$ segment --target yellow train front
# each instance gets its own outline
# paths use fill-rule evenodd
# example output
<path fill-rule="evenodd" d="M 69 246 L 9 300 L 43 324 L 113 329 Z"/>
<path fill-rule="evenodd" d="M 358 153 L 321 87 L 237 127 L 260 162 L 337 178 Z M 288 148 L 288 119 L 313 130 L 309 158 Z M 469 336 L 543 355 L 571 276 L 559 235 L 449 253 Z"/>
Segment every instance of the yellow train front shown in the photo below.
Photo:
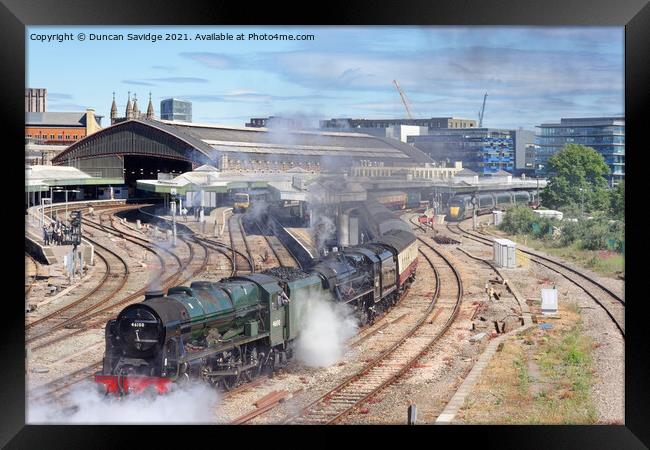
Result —
<path fill-rule="evenodd" d="M 246 211 L 250 206 L 250 197 L 248 193 L 234 193 L 234 200 L 233 209 L 235 213 L 241 213 Z"/>
<path fill-rule="evenodd" d="M 511 206 L 516 205 L 528 205 L 531 199 L 530 193 L 526 191 L 497 191 L 481 193 L 476 195 L 466 194 L 456 195 L 449 200 L 449 204 L 447 212 L 447 221 L 458 221 L 472 217 L 474 206 L 471 199 L 475 199 L 477 214 L 479 215 L 487 213 L 495 209 L 506 209 Z"/>

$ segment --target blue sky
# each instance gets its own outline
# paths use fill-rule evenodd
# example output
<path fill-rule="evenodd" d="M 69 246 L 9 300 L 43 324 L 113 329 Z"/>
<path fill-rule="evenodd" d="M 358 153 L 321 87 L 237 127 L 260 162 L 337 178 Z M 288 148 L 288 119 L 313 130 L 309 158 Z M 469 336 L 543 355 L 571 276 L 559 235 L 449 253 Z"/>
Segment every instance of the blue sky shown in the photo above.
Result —
<path fill-rule="evenodd" d="M 110 107 L 114 90 L 120 114 L 124 114 L 128 92 L 137 93 L 140 109 L 145 109 L 151 91 L 156 115 L 160 112 L 160 100 L 171 96 L 193 101 L 193 121 L 242 126 L 250 117 L 283 116 L 314 118 L 350 117 L 355 118 L 382 118 L 407 117 L 392 80 L 396 78 L 409 99 L 414 117 L 455 117 L 477 119 L 484 92 L 488 92 L 484 126 L 532 129 L 541 122 L 558 121 L 562 117 L 618 115 L 624 112 L 624 29 L 620 27 L 269 27 L 64 27 L 28 27 L 27 32 L 27 86 L 48 88 L 48 111 L 79 111 L 91 106 L 104 117 L 103 125 L 109 124 Z M 90 41 L 40 42 L 30 39 L 31 34 L 77 33 L 120 33 L 186 33 L 193 39 L 196 33 L 253 33 L 314 34 L 314 41 L 121 41 Z"/>

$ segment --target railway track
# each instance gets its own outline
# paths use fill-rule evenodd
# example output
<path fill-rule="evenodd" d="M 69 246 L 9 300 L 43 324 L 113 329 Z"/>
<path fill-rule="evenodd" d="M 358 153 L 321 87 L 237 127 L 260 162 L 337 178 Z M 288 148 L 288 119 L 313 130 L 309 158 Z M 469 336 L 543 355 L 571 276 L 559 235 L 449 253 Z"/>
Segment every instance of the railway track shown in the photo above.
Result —
<path fill-rule="evenodd" d="M 100 224 L 93 223 L 93 226 L 98 226 L 110 233 L 117 234 L 124 239 L 141 247 L 151 251 L 159 257 L 164 272 L 165 262 L 157 253 L 152 250 L 154 248 L 161 250 L 173 258 L 178 267 L 171 277 L 166 278 L 162 284 L 164 289 L 171 287 L 171 286 L 184 283 L 205 270 L 208 264 L 210 255 L 209 248 L 192 234 L 178 234 L 176 237 L 188 247 L 189 257 L 184 263 L 179 256 L 164 246 L 157 244 L 146 239 L 128 232 L 118 229 L 112 213 L 109 219 L 109 225 L 101 224 L 107 213 L 105 212 L 100 215 Z M 203 255 L 201 258 L 197 258 L 195 246 L 198 246 L 201 250 Z M 194 264 L 195 268 L 190 266 L 198 259 L 198 264 Z M 134 208 L 122 208 L 121 210 L 128 210 Z"/>
<path fill-rule="evenodd" d="M 211 240 L 210 238 L 196 237 L 196 239 L 200 241 L 210 249 L 214 250 L 219 253 L 226 257 L 230 264 L 231 265 L 230 276 L 236 276 L 237 272 L 236 265 L 234 261 L 233 252 L 238 252 L 229 246 L 220 242 Z M 241 254 L 241 258 L 245 258 L 245 254 Z"/>
<path fill-rule="evenodd" d="M 64 376 L 50 382 L 44 384 L 34 389 L 34 393 L 30 396 L 29 400 L 32 402 L 38 402 L 43 401 L 52 402 L 60 399 L 71 386 L 88 379 L 92 378 L 97 371 L 101 368 L 102 362 L 100 361 L 84 367 Z"/>
<path fill-rule="evenodd" d="M 26 273 L 29 277 L 29 281 L 26 281 L 25 290 L 25 298 L 27 298 L 37 279 L 39 274 L 39 266 L 38 262 L 36 262 L 32 256 L 25 252 L 26 260 Z M 28 275 L 31 273 L 32 275 Z"/>
<path fill-rule="evenodd" d="M 264 238 L 274 257 L 280 267 L 297 267 L 299 266 L 295 259 L 287 249 L 283 245 L 273 233 L 269 227 L 257 220 L 254 220 L 253 223 L 255 227 Z"/>
<path fill-rule="evenodd" d="M 210 251 L 208 246 L 194 236 L 190 235 L 191 236 L 179 237 L 189 246 L 190 256 L 184 270 L 180 274 L 179 279 L 172 284 L 175 285 L 188 283 L 193 278 L 205 271 L 208 264 L 209 263 Z M 196 258 L 196 252 L 193 246 L 198 246 L 204 254 L 201 258 Z M 197 260 L 199 264 L 195 264 L 194 267 L 190 267 L 195 260 Z"/>
<path fill-rule="evenodd" d="M 26 330 L 33 330 L 26 338 L 26 345 L 47 336 L 62 328 L 74 326 L 78 319 L 86 316 L 91 312 L 105 304 L 115 297 L 124 287 L 129 275 L 128 265 L 124 258 L 109 248 L 92 239 L 87 239 L 96 247 L 96 254 L 105 264 L 106 270 L 99 284 L 82 296 L 62 307 L 34 321 L 26 324 Z"/>
<path fill-rule="evenodd" d="M 163 290 L 167 289 L 180 283 L 186 282 L 204 270 L 209 256 L 208 249 L 199 244 L 206 251 L 203 257 L 200 261 L 198 267 L 190 268 L 190 264 L 195 256 L 194 249 L 189 242 L 187 244 L 190 250 L 190 256 L 186 261 L 181 262 L 181 266 L 161 281 Z M 86 321 L 97 316 L 109 313 L 115 308 L 135 300 L 144 295 L 149 286 L 146 286 L 124 298 L 110 304 L 96 311 L 91 315 L 86 315 L 76 320 L 80 321 Z"/>
<path fill-rule="evenodd" d="M 191 278 L 205 269 L 209 258 L 209 248 L 204 244 L 191 238 L 183 238 L 190 250 L 190 256 L 184 264 L 174 253 L 168 252 L 178 260 L 179 269 L 162 281 L 165 288 L 175 285 L 179 277 L 184 281 Z M 99 323 L 93 324 L 87 323 L 89 319 L 111 312 L 115 308 L 131 301 L 136 300 L 144 294 L 147 288 L 145 287 L 115 302 L 108 304 L 96 311 L 90 311 L 96 307 L 84 309 L 66 320 L 67 326 L 84 323 L 83 327 L 63 336 L 59 336 L 33 349 L 38 349 L 81 333 L 90 327 L 103 324 Z M 46 390 L 45 394 L 40 394 L 34 400 L 38 400 L 46 396 L 58 398 L 71 386 L 92 376 L 101 365 L 101 360 L 59 379 L 38 388 L 37 391 Z M 102 215 L 100 215 L 100 223 L 92 222 L 84 219 L 84 223 L 92 228 L 108 232 L 126 239 L 135 244 L 148 249 L 158 256 L 161 262 L 161 277 L 164 272 L 165 264 L 161 256 L 152 250 L 152 245 L 142 238 L 124 232 L 115 228 L 114 223 L 110 220 L 111 225 L 103 225 Z M 190 264 L 194 257 L 194 244 L 204 249 L 204 256 L 199 262 L 198 267 L 190 268 Z M 42 333 L 39 338 L 48 335 L 61 328 L 59 325 Z M 60 314 L 62 310 L 60 309 L 51 314 L 49 318 L 43 318 L 38 320 L 48 319 Z M 75 306 L 85 300 L 80 299 L 75 302 Z M 67 305 L 63 310 L 69 310 L 72 306 Z M 110 273 L 110 266 L 108 266 L 107 273 Z M 99 245 L 94 240 L 93 245 Z"/>
<path fill-rule="evenodd" d="M 459 273 L 447 257 L 425 241 L 419 240 L 424 246 L 418 250 L 432 269 L 435 280 L 435 291 L 428 305 L 409 331 L 378 356 L 368 363 L 361 371 L 350 377 L 304 408 L 297 414 L 289 418 L 285 423 L 308 424 L 329 424 L 338 422 L 362 403 L 399 378 L 428 351 L 449 328 L 458 315 L 463 295 L 462 281 Z M 432 314 L 434 307 L 442 311 L 434 317 Z"/>
<path fill-rule="evenodd" d="M 600 306 L 613 322 L 621 334 L 625 339 L 625 328 L 624 324 L 625 306 L 625 300 L 612 291 L 597 280 L 586 274 L 569 266 L 565 263 L 529 250 L 522 249 L 518 246 L 518 250 L 529 256 L 531 261 L 549 270 L 558 274 L 570 282 L 578 287 L 590 297 L 596 304 Z M 485 245 L 492 246 L 493 240 L 472 232 L 461 227 L 460 224 L 453 224 L 447 223 L 447 227 L 449 231 Z"/>
<path fill-rule="evenodd" d="M 228 220 L 228 226 L 230 242 L 235 270 L 239 273 L 243 273 L 243 270 L 238 268 L 246 264 L 250 269 L 250 273 L 255 272 L 255 266 L 251 251 L 241 222 L 242 218 L 242 214 L 232 214 Z M 246 250 L 246 254 L 244 254 L 240 251 L 236 250 L 236 247 L 241 248 L 242 244 Z"/>
<path fill-rule="evenodd" d="M 100 223 L 95 222 L 88 219 L 84 218 L 82 223 L 91 228 L 108 233 L 112 235 L 123 239 L 155 255 L 158 260 L 160 269 L 159 273 L 156 275 L 159 277 L 163 275 L 166 271 L 170 270 L 165 260 L 162 255 L 155 251 L 156 248 L 172 258 L 174 264 L 179 268 L 182 267 L 182 261 L 176 254 L 163 246 L 153 243 L 147 239 L 118 229 L 112 221 L 109 226 L 101 223 L 101 214 L 100 216 Z"/>
<path fill-rule="evenodd" d="M 67 305 L 27 325 L 26 328 L 30 328 L 38 324 L 55 321 L 55 324 L 34 336 L 30 336 L 26 339 L 26 343 L 31 343 L 36 340 L 45 337 L 62 328 L 79 328 L 70 333 L 50 340 L 33 348 L 35 350 L 45 347 L 78 334 L 94 326 L 100 326 L 106 314 L 111 314 L 115 308 L 137 300 L 144 295 L 148 288 L 146 286 L 116 301 L 111 301 L 126 283 L 125 278 L 119 289 L 105 296 L 99 301 L 88 305 L 86 301 L 103 286 L 104 280 L 96 289 Z M 166 289 L 188 280 L 205 270 L 209 259 L 209 248 L 191 237 L 184 240 L 189 249 L 190 257 L 184 262 L 175 254 L 160 246 L 157 246 L 175 258 L 179 266 L 173 273 L 162 280 L 162 288 Z M 95 223 L 84 219 L 84 223 L 89 226 L 122 237 L 132 243 L 151 250 L 150 243 L 144 239 L 124 232 L 110 226 Z M 198 267 L 189 268 L 195 254 L 193 244 L 200 246 L 204 251 L 203 257 L 199 262 Z M 95 246 L 107 250 L 121 260 L 128 271 L 128 266 L 123 258 L 92 239 L 85 237 Z M 165 263 L 161 256 L 154 252 L 161 260 L 161 269 L 158 274 L 154 275 L 153 279 L 159 279 L 165 273 Z M 97 256 L 105 261 L 107 269 L 103 280 L 110 276 L 111 270 L 111 265 L 99 251 Z M 57 317 L 73 309 L 75 311 L 59 322 Z M 89 323 L 89 319 L 97 319 L 93 323 Z"/>

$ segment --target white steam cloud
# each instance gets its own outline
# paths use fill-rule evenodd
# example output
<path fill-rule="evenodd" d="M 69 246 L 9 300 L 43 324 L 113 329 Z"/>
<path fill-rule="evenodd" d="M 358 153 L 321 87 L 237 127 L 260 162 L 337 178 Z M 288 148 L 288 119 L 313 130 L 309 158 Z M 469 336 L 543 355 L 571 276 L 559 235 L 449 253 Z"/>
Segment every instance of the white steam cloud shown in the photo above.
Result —
<path fill-rule="evenodd" d="M 312 212 L 310 227 L 310 234 L 319 254 L 323 254 L 323 249 L 325 248 L 325 244 L 336 236 L 336 226 L 333 220 L 327 216 L 320 213 L 317 209 L 313 209 Z"/>
<path fill-rule="evenodd" d="M 309 367 L 327 367 L 339 361 L 345 353 L 347 340 L 356 334 L 357 328 L 357 322 L 350 307 L 345 304 L 336 303 L 324 295 L 320 295 L 315 297 L 305 298 L 300 297 L 296 299 L 298 310 L 298 319 L 301 331 L 296 341 L 296 347 L 295 356 L 297 361 Z"/>
<path fill-rule="evenodd" d="M 269 206 L 265 201 L 261 200 L 257 200 L 250 203 L 250 207 L 245 211 L 245 217 L 250 220 L 261 221 L 265 213 L 267 213 Z"/>
<path fill-rule="evenodd" d="M 143 396 L 126 396 L 122 398 L 105 396 L 99 392 L 93 382 L 84 382 L 75 387 L 66 397 L 67 402 L 74 406 L 65 408 L 55 403 L 38 403 L 31 400 L 27 405 L 27 423 L 32 424 L 204 424 L 221 422 L 215 413 L 219 403 L 219 396 L 216 390 L 203 383 L 193 383 L 178 389 L 171 393 L 150 398 Z"/>

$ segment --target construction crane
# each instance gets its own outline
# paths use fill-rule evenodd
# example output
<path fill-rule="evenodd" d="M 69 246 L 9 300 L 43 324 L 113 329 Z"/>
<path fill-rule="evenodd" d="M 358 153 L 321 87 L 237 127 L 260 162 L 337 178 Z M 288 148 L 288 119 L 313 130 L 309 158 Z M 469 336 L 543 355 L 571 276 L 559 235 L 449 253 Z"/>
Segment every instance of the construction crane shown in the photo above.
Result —
<path fill-rule="evenodd" d="M 480 111 L 479 112 L 479 122 L 478 127 L 481 128 L 482 128 L 484 114 L 486 101 L 487 95 L 487 91 L 484 96 L 482 107 Z"/>
<path fill-rule="evenodd" d="M 406 96 L 400 87 L 397 81 L 398 80 L 392 80 L 395 85 L 401 98 L 406 110 L 409 119 L 413 118 L 409 107 L 409 103 L 406 97 Z"/>

